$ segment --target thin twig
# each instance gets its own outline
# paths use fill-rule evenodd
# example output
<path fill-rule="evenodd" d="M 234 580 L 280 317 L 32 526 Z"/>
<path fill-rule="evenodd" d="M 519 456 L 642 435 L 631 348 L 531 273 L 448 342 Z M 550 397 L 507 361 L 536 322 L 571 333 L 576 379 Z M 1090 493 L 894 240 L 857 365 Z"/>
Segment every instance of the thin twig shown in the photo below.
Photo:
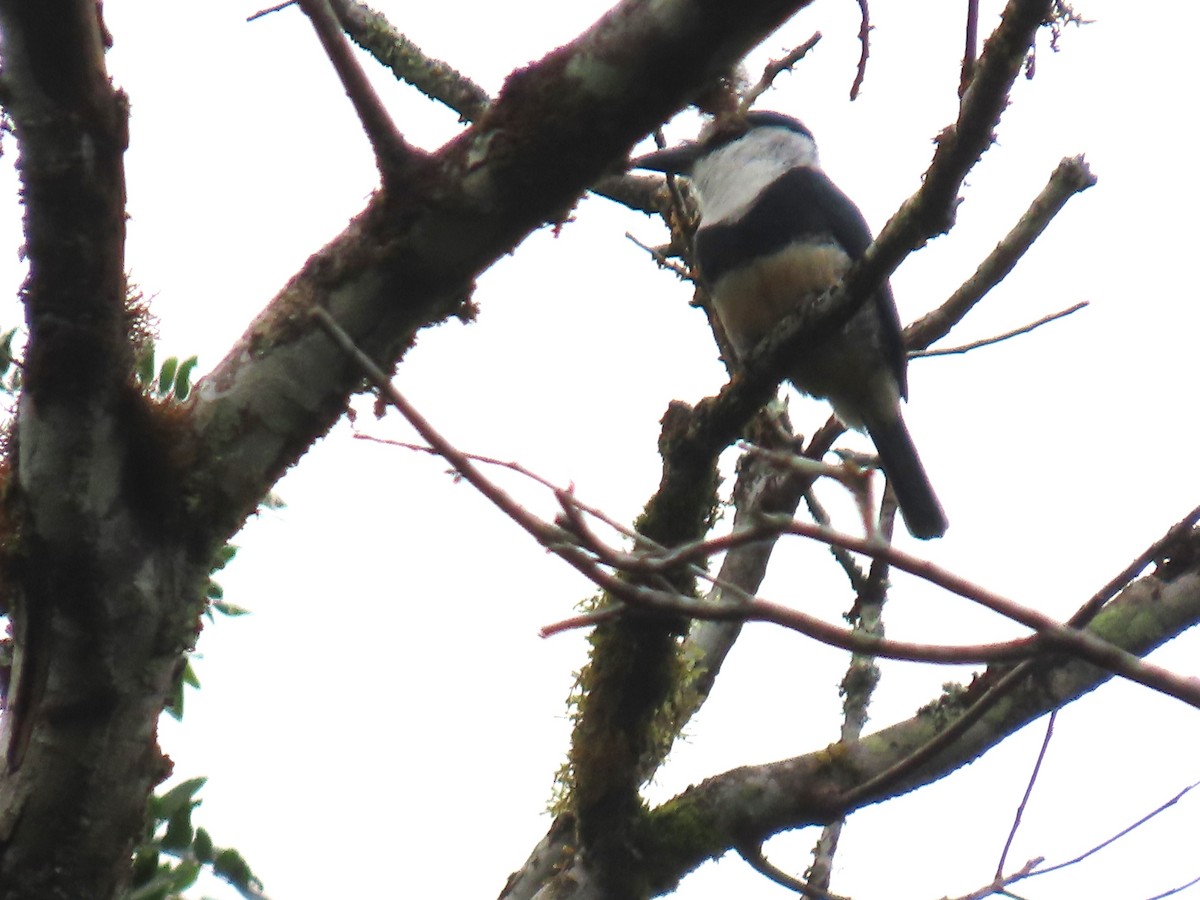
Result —
<path fill-rule="evenodd" d="M 568 545 L 572 537 L 559 528 L 550 525 L 531 513 L 502 489 L 483 475 L 472 460 L 441 435 L 390 382 L 385 372 L 360 350 L 326 310 L 320 307 L 314 307 L 310 312 L 343 352 L 347 354 L 373 383 L 382 396 L 404 416 L 437 453 L 447 460 L 462 477 L 541 544 L 551 549 L 578 569 L 586 570 L 588 561 L 582 551 L 574 552 Z"/>
<path fill-rule="evenodd" d="M 542 485 L 554 493 L 569 493 L 572 498 L 573 505 L 597 519 L 633 541 L 637 545 L 656 553 L 665 552 L 665 548 L 608 515 L 600 509 L 582 502 L 566 489 L 517 462 L 473 453 L 463 453 L 465 457 L 473 461 L 487 465 L 508 469 Z M 441 457 L 440 451 L 431 446 L 383 438 L 355 431 L 353 438 L 401 448 Z"/>
<path fill-rule="evenodd" d="M 1004 889 L 1018 882 L 1028 880 L 1076 865 L 1109 846 L 1176 804 L 1188 793 L 1199 786 L 1198 782 L 1185 788 L 1173 797 L 1115 835 L 1070 860 L 1044 868 L 1038 868 L 1045 860 L 1040 857 L 1029 861 L 1019 871 L 1008 876 L 1002 876 L 999 870 L 991 884 L 955 900 L 978 900 L 1002 892 L 1010 896 L 1014 896 Z M 1156 895 L 1147 900 L 1157 900 L 1177 893 L 1200 880 L 1199 878 Z M 1038 762 L 1040 766 L 1046 743 L 1045 741 Z"/>
<path fill-rule="evenodd" d="M 853 653 L 841 684 L 843 700 L 843 721 L 839 735 L 839 744 L 846 745 L 860 738 L 867 722 L 870 704 L 881 677 L 880 669 L 875 658 Z M 890 567 L 885 560 L 875 558 L 872 562 L 870 573 L 856 588 L 855 604 L 846 616 L 852 623 L 854 632 L 881 639 L 885 637 L 883 610 L 887 600 Z M 809 882 L 827 890 L 830 886 L 834 859 L 846 821 L 843 816 L 824 825 L 813 851 L 813 863 L 805 875 Z M 880 507 L 878 529 L 882 540 L 891 543 L 898 506 L 893 490 L 885 490 Z"/>
<path fill-rule="evenodd" d="M 844 795 L 840 800 L 846 808 L 853 808 L 862 799 L 870 796 L 891 784 L 902 780 L 938 756 L 1034 671 L 1036 660 L 1027 660 L 1002 675 L 973 704 L 942 730 L 911 754 Z M 1069 625 L 1080 629 L 1088 624 L 1114 596 L 1134 579 L 1142 570 L 1190 532 L 1200 518 L 1200 505 L 1171 528 L 1090 598 L 1067 620 Z"/>
<path fill-rule="evenodd" d="M 965 93 L 973 77 L 977 56 L 978 34 L 978 0 L 967 0 L 967 13 L 965 27 L 964 53 L 960 76 L 959 93 L 960 100 Z"/>
<path fill-rule="evenodd" d="M 1198 876 L 1183 884 L 1179 885 L 1164 892 L 1154 895 L 1146 900 L 1161 900 L 1163 898 L 1175 895 L 1192 886 L 1200 883 L 1200 876 Z"/>
<path fill-rule="evenodd" d="M 983 900 L 994 895 L 1002 893 L 1014 900 L 1020 900 L 1018 896 L 1006 890 L 1008 886 L 1027 877 L 1032 870 L 1043 861 L 1042 858 L 1034 858 L 1026 863 L 1020 870 L 1009 876 L 998 876 L 989 884 L 968 894 L 954 899 L 957 900 Z"/>
<path fill-rule="evenodd" d="M 763 853 L 761 846 L 738 845 L 735 849 L 745 862 L 758 872 L 779 885 L 814 900 L 850 900 L 846 897 L 831 893 L 827 890 L 808 881 L 801 880 L 792 876 L 770 863 Z"/>
<path fill-rule="evenodd" d="M 704 603 L 680 595 L 632 587 L 603 572 L 593 572 L 590 576 L 601 588 L 612 591 L 629 605 L 648 612 L 685 616 L 693 619 L 716 621 L 763 622 L 780 626 L 812 638 L 827 645 L 859 654 L 904 661 L 949 665 L 1008 662 L 1034 656 L 1044 648 L 1036 638 L 1024 638 L 1002 643 L 950 646 L 873 638 L 831 624 L 795 609 L 759 599 L 746 604 L 722 605 Z M 538 633 L 543 637 L 550 637 L 569 630 L 593 626 L 599 619 L 599 613 L 586 613 L 542 627 Z"/>
<path fill-rule="evenodd" d="M 974 341 L 954 347 L 929 349 L 916 351 L 909 354 L 910 358 L 940 356 L 965 353 L 975 349 L 999 343 L 1014 337 L 1029 333 L 1041 326 L 1070 315 L 1088 306 L 1088 301 L 1081 301 L 1066 309 L 1045 316 L 1031 323 L 995 336 Z"/>
<path fill-rule="evenodd" d="M 686 267 L 670 259 L 663 249 L 652 247 L 646 244 L 627 231 L 624 236 L 641 249 L 648 253 L 659 267 L 671 271 L 683 280 L 695 282 L 694 278 Z"/>
<path fill-rule="evenodd" d="M 856 100 L 864 80 L 867 63 L 869 56 L 869 39 L 871 28 L 868 0 L 858 0 L 861 15 L 859 37 L 861 50 L 855 77 L 850 90 L 850 100 Z"/>
<path fill-rule="evenodd" d="M 1151 563 L 1159 560 L 1170 552 L 1174 546 L 1190 533 L 1200 519 L 1200 506 L 1196 506 L 1160 538 L 1154 542 L 1077 610 L 1068 621 L 1072 626 L 1081 627 L 1091 621 L 1107 602 L 1136 577 Z"/>
<path fill-rule="evenodd" d="M 996 878 L 1002 878 L 1007 857 L 1022 821 L 1023 815 L 1037 780 L 1050 743 L 1053 735 L 1058 710 L 1053 710 L 1048 718 L 1045 734 L 1032 772 L 1024 794 L 1015 814 L 1013 822 L 996 869 Z"/>
<path fill-rule="evenodd" d="M 658 558 L 622 556 L 621 567 L 629 571 L 662 573 L 740 544 L 759 541 L 776 533 L 793 534 L 840 546 L 876 558 L 883 558 L 893 566 L 970 600 L 1036 631 L 1042 637 L 1060 648 L 1098 666 L 1200 708 L 1200 679 L 1182 677 L 1129 653 L 1089 632 L 1076 629 L 1038 611 L 1015 602 L 934 564 L 876 540 L 842 534 L 821 526 L 796 520 L 786 516 L 764 515 L 760 524 L 718 538 L 681 545 Z"/>
<path fill-rule="evenodd" d="M 251 22 L 270 14 L 280 11 L 288 7 L 296 4 L 299 0 L 288 0 L 275 6 L 261 10 L 247 17 L 246 21 Z"/>
<path fill-rule="evenodd" d="M 1035 648 L 1029 640 L 976 646 L 948 647 L 902 642 L 856 642 L 852 633 L 793 610 L 756 600 L 732 584 L 714 578 L 700 566 L 693 566 L 692 574 L 709 580 L 716 586 L 737 596 L 751 605 L 739 607 L 750 620 L 775 623 L 830 644 L 857 652 L 908 660 L 947 664 L 1009 660 L 1032 654 Z M 475 462 L 507 468 L 531 479 L 553 491 L 570 517 L 570 531 L 602 562 L 616 568 L 630 568 L 629 561 L 639 558 L 620 554 L 604 545 L 572 511 L 578 510 L 588 513 L 634 541 L 635 545 L 659 555 L 666 553 L 665 548 L 608 516 L 602 511 L 579 501 L 572 492 L 564 489 L 518 463 L 459 451 L 463 457 Z M 542 636 L 547 637 L 573 628 L 589 627 L 624 614 L 622 607 L 610 607 L 564 620 L 542 629 Z M 441 450 L 435 447 L 356 434 L 356 438 L 445 457 Z M 731 616 L 706 614 L 713 606 L 699 608 L 689 607 L 689 614 L 696 619 L 743 619 L 742 615 Z M 551 529 L 550 523 L 541 523 L 545 529 Z M 556 546 L 574 546 L 555 542 Z"/>
<path fill-rule="evenodd" d="M 807 41 L 789 51 L 784 57 L 768 62 L 758 82 L 743 93 L 739 106 L 739 111 L 743 113 L 751 108 L 756 100 L 771 87 L 775 79 L 785 71 L 789 71 L 815 47 L 822 38 L 821 32 L 817 31 Z"/>
<path fill-rule="evenodd" d="M 834 558 L 845 574 L 855 595 L 861 595 L 866 588 L 868 580 L 867 575 L 858 564 L 852 554 L 840 547 L 830 546 L 830 551 Z M 811 489 L 804 493 L 804 500 L 815 522 L 823 527 L 832 527 L 830 517 Z"/>
<path fill-rule="evenodd" d="M 701 604 L 680 596 L 634 586 L 598 568 L 593 557 L 576 543 L 575 530 L 614 563 L 637 558 L 607 548 L 589 533 L 578 518 L 571 520 L 572 532 L 542 521 L 482 474 L 469 456 L 447 441 L 390 383 L 385 373 L 357 347 L 326 310 L 317 307 L 311 312 L 342 350 L 356 362 L 390 404 L 396 407 L 436 452 L 448 461 L 460 475 L 544 546 L 554 552 L 603 589 L 632 605 L 702 618 L 724 619 L 735 618 L 773 622 L 817 636 L 836 646 L 867 653 L 885 653 L 901 658 L 937 662 L 991 661 L 1019 659 L 1033 652 L 1035 645 L 1031 640 L 958 648 L 866 640 L 793 610 L 758 601 L 749 611 L 745 607 L 727 608 Z M 593 625 L 602 618 L 594 612 L 542 630 L 544 637 L 569 628 Z M 614 610 L 602 610 L 603 620 L 614 618 Z M 559 491 L 560 502 L 570 495 L 566 491 Z"/>
<path fill-rule="evenodd" d="M 396 183 L 409 172 L 412 162 L 422 154 L 404 140 L 352 51 L 338 19 L 327 0 L 298 0 L 299 4 L 311 21 L 321 43 L 352 103 L 375 153 L 378 167 L 385 185 Z"/>
<path fill-rule="evenodd" d="M 975 273 L 935 310 L 905 328 L 906 343 L 911 348 L 925 348 L 946 335 L 992 288 L 1006 277 L 1071 197 L 1095 185 L 1096 179 L 1081 156 L 1063 159 L 1052 173 L 1046 185 L 1012 228 L 979 265 Z"/>
<path fill-rule="evenodd" d="M 1069 860 L 1035 871 L 1030 877 L 1039 876 L 1075 865 L 1104 849 L 1137 829 L 1152 819 L 1178 803 L 1187 794 L 1200 785 L 1200 781 L 1185 787 L 1174 796 L 1114 835 L 1083 853 Z"/>
<path fill-rule="evenodd" d="M 1078 630 L 1029 607 L 1025 607 L 924 560 L 890 546 L 860 538 L 833 533 L 812 524 L 764 515 L 765 526 L 780 528 L 790 533 L 813 538 L 824 542 L 835 541 L 848 548 L 875 557 L 883 557 L 894 567 L 922 578 L 1037 631 L 1039 635 L 1087 661 L 1200 708 L 1200 679 L 1183 677 L 1131 654 L 1089 632 Z M 677 550 L 667 557 L 686 555 Z"/>

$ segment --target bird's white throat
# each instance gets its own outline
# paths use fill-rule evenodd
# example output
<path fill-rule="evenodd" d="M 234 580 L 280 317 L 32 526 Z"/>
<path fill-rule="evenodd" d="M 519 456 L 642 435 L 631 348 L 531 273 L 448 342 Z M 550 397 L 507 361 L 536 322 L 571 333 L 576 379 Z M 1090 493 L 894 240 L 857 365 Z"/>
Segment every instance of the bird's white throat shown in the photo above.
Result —
<path fill-rule="evenodd" d="M 759 127 L 751 130 L 741 137 L 715 150 L 696 161 L 693 171 L 692 182 L 700 209 L 702 224 L 709 225 L 738 220 L 765 188 L 793 168 L 805 167 L 820 168 L 815 143 L 807 136 L 782 127 Z"/>

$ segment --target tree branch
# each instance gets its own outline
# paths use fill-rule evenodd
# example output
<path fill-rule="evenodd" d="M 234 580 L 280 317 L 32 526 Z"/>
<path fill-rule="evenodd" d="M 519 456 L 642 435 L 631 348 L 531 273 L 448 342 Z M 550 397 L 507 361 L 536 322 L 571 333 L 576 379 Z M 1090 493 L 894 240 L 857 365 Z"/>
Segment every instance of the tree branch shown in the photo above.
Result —
<path fill-rule="evenodd" d="M 461 121 L 467 123 L 477 120 L 490 105 L 491 99 L 484 89 L 444 61 L 429 57 L 406 36 L 394 27 L 384 15 L 355 0 L 330 0 L 339 22 L 353 41 L 393 72 L 396 77 L 410 84 L 428 97 L 442 103 L 459 115 Z"/>
<path fill-rule="evenodd" d="M 197 561 L 181 551 L 177 505 L 146 488 L 157 478 L 171 476 L 169 442 L 130 379 L 134 359 L 124 276 L 127 98 L 113 87 L 103 59 L 108 37 L 96 0 L 37 3 L 0 0 L 0 54 L 3 58 L 2 98 L 17 140 L 29 275 L 22 291 L 29 331 L 18 411 L 5 448 L 4 539 L 0 559 L 13 630 L 12 682 L 0 732 L 0 895 L 11 900 L 43 900 L 48 897 L 109 898 L 125 884 L 132 847 L 141 834 L 147 796 L 169 767 L 154 743 L 154 726 L 174 679 L 180 649 L 195 632 Z M 156 590 L 162 577 L 181 589 L 171 596 Z M 121 635 L 119 652 L 105 637 Z"/>
<path fill-rule="evenodd" d="M 703 861 L 750 842 L 759 842 L 782 830 L 823 823 L 862 806 L 904 793 L 940 778 L 972 760 L 1033 719 L 1097 687 L 1111 676 L 1087 663 L 1071 660 L 1038 664 L 1036 677 L 1025 678 L 1019 687 L 930 763 L 866 796 L 856 793 L 853 786 L 871 779 L 926 743 L 958 709 L 974 700 L 969 689 L 961 698 L 951 695 L 912 718 L 844 746 L 766 765 L 742 767 L 709 779 L 652 811 L 638 848 L 650 863 L 655 893 L 672 890 L 681 877 Z M 1170 579 L 1160 574 L 1148 576 L 1127 587 L 1093 624 L 1098 636 L 1140 656 L 1200 621 L 1200 533 L 1191 534 L 1187 564 Z"/>
<path fill-rule="evenodd" d="M 616 6 L 584 35 L 510 78 L 501 95 L 476 125 L 441 149 L 421 174 L 378 194 L 342 234 L 310 258 L 209 377 L 198 384 L 190 409 L 191 447 L 199 463 L 186 490 L 200 504 L 195 515 L 224 537 L 236 530 L 264 492 L 341 413 L 347 396 L 360 388 L 358 371 L 303 312 L 313 305 L 323 305 L 371 357 L 386 368 L 392 365 L 420 328 L 455 314 L 470 315 L 466 301 L 475 277 L 538 226 L 563 218 L 578 196 L 652 128 L 684 104 L 716 68 L 727 67 L 766 33 L 786 19 L 805 0 L 756 0 L 733 9 L 719 0 L 666 0 L 651 11 L 635 0 Z"/>
<path fill-rule="evenodd" d="M 1027 334 L 1046 324 L 1063 318 L 1081 310 L 1089 305 L 1087 301 L 1081 301 L 1068 308 L 1044 316 L 1028 324 L 988 338 L 981 339 L 953 347 L 929 349 L 909 353 L 910 358 L 942 356 L 963 354 L 972 350 L 996 344 L 1015 337 Z"/>
<path fill-rule="evenodd" d="M 1006 277 L 1071 197 L 1095 185 L 1097 181 L 1081 155 L 1063 159 L 1052 173 L 1046 185 L 1014 226 L 981 263 L 974 274 L 935 310 L 905 328 L 906 344 L 911 348 L 923 349 L 943 337 L 997 284 Z"/>
<path fill-rule="evenodd" d="M 407 144 L 351 51 L 341 26 L 328 0 L 298 0 L 298 4 L 308 17 L 327 55 L 353 104 L 376 156 L 377 165 L 385 186 L 390 186 L 413 174 L 415 157 L 424 156 Z"/>

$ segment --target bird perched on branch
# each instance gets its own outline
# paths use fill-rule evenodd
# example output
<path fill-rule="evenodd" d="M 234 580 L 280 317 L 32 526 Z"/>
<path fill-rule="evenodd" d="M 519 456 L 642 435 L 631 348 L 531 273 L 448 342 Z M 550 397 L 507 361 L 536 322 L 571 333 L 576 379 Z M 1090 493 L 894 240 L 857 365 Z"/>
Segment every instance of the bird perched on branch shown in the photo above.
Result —
<path fill-rule="evenodd" d="M 696 262 L 720 322 L 736 354 L 743 359 L 782 319 L 836 284 L 872 242 L 872 234 L 858 207 L 822 172 L 812 134 L 799 120 L 775 112 L 753 111 L 709 126 L 699 140 L 634 158 L 633 167 L 689 176 L 700 217 L 695 237 Z M 805 353 L 789 370 L 789 379 L 801 391 L 830 401 L 838 417 L 849 427 L 866 430 L 876 446 L 883 469 L 892 485 L 909 532 L 920 540 L 943 536 L 948 524 L 901 415 L 900 400 L 907 396 L 906 363 L 899 318 L 889 285 L 885 282 L 842 328 Z"/>

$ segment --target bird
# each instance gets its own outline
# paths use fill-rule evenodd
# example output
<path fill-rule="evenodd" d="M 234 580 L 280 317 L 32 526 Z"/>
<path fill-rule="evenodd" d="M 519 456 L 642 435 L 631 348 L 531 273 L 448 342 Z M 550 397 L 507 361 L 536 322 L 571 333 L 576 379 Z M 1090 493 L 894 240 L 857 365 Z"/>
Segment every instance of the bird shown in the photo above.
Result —
<path fill-rule="evenodd" d="M 838 282 L 874 241 L 862 211 L 822 171 L 813 134 L 801 121 L 780 112 L 754 110 L 708 124 L 697 140 L 635 157 L 629 167 L 688 176 L 699 215 L 693 246 L 700 282 L 707 290 L 716 315 L 739 361 L 745 358 L 785 317 L 811 303 Z M 892 485 L 904 521 L 912 536 L 924 540 L 941 537 L 949 525 L 902 416 L 900 401 L 907 398 L 906 358 L 898 314 L 889 283 L 885 282 L 845 325 L 789 364 L 788 378 L 799 391 L 829 401 L 839 419 L 848 427 L 866 431 L 874 443 L 882 469 Z"/>

